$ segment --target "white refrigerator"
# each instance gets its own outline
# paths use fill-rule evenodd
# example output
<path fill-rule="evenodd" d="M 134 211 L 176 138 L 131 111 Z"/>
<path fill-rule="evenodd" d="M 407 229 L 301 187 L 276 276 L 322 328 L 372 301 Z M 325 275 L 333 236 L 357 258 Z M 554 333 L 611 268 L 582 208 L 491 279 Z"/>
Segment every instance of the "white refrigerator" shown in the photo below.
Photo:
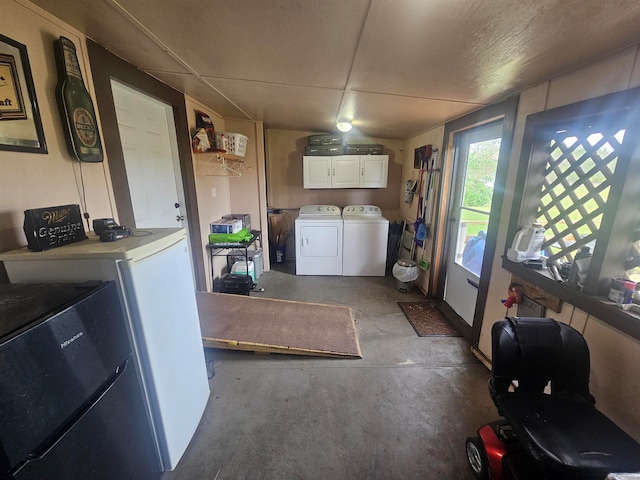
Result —
<path fill-rule="evenodd" d="M 88 234 L 90 239 L 42 252 L 31 252 L 25 248 L 0 254 L 11 283 L 73 283 L 95 280 L 116 281 L 129 325 L 128 331 L 132 343 L 146 401 L 147 411 L 162 470 L 174 470 L 185 451 L 201 419 L 210 393 L 207 375 L 191 265 L 185 229 L 147 229 L 134 231 L 135 236 L 112 242 L 101 242 L 94 234 Z"/>

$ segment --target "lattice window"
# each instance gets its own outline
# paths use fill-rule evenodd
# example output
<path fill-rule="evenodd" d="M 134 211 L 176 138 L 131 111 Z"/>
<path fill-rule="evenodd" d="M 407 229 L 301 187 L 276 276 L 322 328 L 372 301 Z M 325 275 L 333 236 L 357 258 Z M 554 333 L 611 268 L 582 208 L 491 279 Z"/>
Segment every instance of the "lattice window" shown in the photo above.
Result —
<path fill-rule="evenodd" d="M 624 129 L 585 128 L 552 132 L 549 142 L 549 155 L 546 163 L 536 220 L 546 228 L 544 247 L 554 260 L 572 262 L 575 253 L 583 246 L 590 246 L 592 253 L 598 238 L 598 234 L 611 188 L 621 146 L 625 133 Z"/>

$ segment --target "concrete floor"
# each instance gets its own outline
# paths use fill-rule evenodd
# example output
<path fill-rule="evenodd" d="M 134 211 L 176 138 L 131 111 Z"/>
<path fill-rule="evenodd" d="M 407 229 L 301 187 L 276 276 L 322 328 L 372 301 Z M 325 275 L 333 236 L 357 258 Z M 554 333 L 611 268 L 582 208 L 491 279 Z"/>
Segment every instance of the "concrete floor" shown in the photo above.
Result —
<path fill-rule="evenodd" d="M 460 337 L 418 337 L 395 302 L 424 299 L 419 292 L 402 293 L 396 290 L 394 277 L 341 277 L 295 276 L 293 264 L 288 263 L 262 275 L 257 284 L 266 290 L 254 296 L 351 306 L 353 310 L 363 354 L 363 359 L 340 359 L 216 350 L 206 349 L 207 358 L 213 360 L 216 376 L 210 380 L 211 396 L 200 426 L 176 470 L 163 475 L 162 480 L 317 479 L 331 480 L 338 479 L 474 479 L 466 462 L 464 442 L 480 425 L 499 417 L 486 389 L 490 372 L 472 355 L 468 344 Z"/>

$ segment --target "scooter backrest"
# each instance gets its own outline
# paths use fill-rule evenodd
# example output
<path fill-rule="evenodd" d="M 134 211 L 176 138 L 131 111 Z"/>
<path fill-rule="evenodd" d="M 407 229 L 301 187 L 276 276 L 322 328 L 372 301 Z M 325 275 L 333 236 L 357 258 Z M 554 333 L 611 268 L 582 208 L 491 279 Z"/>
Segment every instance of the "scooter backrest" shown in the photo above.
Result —
<path fill-rule="evenodd" d="M 494 324 L 492 328 L 492 375 L 491 384 L 492 394 L 499 395 L 507 392 L 512 382 L 517 379 L 517 392 L 534 394 L 543 393 L 546 386 L 550 383 L 552 395 L 561 395 L 593 403 L 593 398 L 589 392 L 590 363 L 588 346 L 580 333 L 570 326 L 549 318 L 511 317 Z"/>

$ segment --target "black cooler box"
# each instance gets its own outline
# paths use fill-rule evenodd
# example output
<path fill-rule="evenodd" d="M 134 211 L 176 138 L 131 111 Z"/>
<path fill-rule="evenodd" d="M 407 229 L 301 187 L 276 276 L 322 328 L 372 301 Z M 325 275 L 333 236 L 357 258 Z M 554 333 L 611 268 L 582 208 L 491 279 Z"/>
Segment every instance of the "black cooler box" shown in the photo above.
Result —
<path fill-rule="evenodd" d="M 226 273 L 219 281 L 219 292 L 223 293 L 245 295 L 249 295 L 249 293 L 253 287 L 253 281 L 250 275 Z"/>

